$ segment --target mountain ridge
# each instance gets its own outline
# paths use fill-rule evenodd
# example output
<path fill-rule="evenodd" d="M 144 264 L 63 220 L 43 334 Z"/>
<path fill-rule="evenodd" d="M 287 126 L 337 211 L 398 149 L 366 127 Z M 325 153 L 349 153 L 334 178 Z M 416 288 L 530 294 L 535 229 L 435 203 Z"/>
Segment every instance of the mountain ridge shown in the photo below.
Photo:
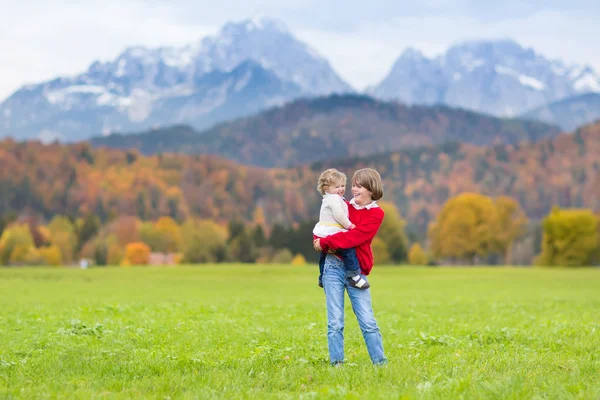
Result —
<path fill-rule="evenodd" d="M 90 142 L 95 146 L 109 146 L 124 149 L 134 147 L 148 154 L 164 151 L 194 154 L 216 154 L 243 164 L 265 167 L 286 167 L 320 161 L 335 155 L 357 156 L 429 144 L 437 144 L 453 141 L 462 141 L 473 144 L 516 143 L 524 140 L 535 141 L 543 137 L 553 137 L 561 131 L 556 127 L 534 121 L 503 119 L 445 106 L 408 106 L 394 102 L 383 102 L 364 95 L 332 95 L 327 97 L 298 99 L 283 106 L 275 107 L 251 116 L 223 123 L 195 135 L 169 136 L 178 133 L 170 128 L 161 139 L 160 130 L 134 135 L 115 135 L 93 138 Z"/>

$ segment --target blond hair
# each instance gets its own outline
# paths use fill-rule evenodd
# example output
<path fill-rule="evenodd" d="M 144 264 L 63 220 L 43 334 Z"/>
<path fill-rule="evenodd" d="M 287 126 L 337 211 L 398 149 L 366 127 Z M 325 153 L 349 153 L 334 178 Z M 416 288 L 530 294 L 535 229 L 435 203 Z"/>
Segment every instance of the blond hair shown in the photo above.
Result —
<path fill-rule="evenodd" d="M 376 170 L 369 168 L 365 168 L 359 170 L 355 172 L 352 178 L 352 183 L 353 185 L 357 184 L 365 188 L 370 192 L 373 200 L 380 200 L 383 196 L 383 183 L 380 174 Z"/>
<path fill-rule="evenodd" d="M 341 183 L 345 184 L 347 180 L 346 175 L 334 168 L 326 170 L 322 172 L 318 180 L 317 190 L 323 195 L 326 193 L 326 189 L 331 186 L 337 183 Z"/>

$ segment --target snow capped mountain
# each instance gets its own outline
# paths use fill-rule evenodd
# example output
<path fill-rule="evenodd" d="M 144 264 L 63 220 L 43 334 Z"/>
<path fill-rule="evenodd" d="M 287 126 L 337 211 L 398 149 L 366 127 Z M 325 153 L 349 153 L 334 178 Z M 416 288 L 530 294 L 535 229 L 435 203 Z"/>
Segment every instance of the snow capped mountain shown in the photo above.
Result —
<path fill-rule="evenodd" d="M 395 99 L 408 103 L 432 104 L 441 103 L 501 116 L 514 116 L 557 100 L 588 92 L 600 92 L 600 76 L 590 67 L 570 66 L 558 61 L 551 61 L 511 40 L 477 41 L 461 43 L 450 48 L 446 53 L 435 58 L 428 58 L 416 50 L 408 49 L 400 56 L 389 73 L 382 82 L 367 92 L 383 99 Z"/>
<path fill-rule="evenodd" d="M 0 137 L 10 135 L 21 139 L 38 137 L 46 140 L 59 139 L 68 141 L 84 139 L 99 133 L 145 129 L 153 126 L 187 122 L 201 129 L 227 118 L 234 118 L 299 97 L 351 92 L 352 88 L 337 76 L 326 60 L 307 45 L 297 40 L 280 20 L 265 18 L 257 18 L 240 22 L 225 24 L 218 34 L 181 47 L 164 47 L 152 49 L 137 46 L 128 48 L 110 62 L 95 62 L 84 72 L 74 77 L 63 77 L 39 84 L 22 87 L 0 105 Z M 250 104 L 240 104 L 241 98 Z"/>

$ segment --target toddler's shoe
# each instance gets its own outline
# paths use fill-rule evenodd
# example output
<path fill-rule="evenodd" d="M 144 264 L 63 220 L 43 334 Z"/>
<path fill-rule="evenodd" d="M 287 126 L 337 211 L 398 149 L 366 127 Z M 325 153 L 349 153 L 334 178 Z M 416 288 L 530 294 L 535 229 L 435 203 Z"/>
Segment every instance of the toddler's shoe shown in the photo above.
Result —
<path fill-rule="evenodd" d="M 356 275 L 355 277 L 347 278 L 349 285 L 358 289 L 364 290 L 369 288 L 371 286 L 370 285 L 366 278 L 362 275 Z"/>

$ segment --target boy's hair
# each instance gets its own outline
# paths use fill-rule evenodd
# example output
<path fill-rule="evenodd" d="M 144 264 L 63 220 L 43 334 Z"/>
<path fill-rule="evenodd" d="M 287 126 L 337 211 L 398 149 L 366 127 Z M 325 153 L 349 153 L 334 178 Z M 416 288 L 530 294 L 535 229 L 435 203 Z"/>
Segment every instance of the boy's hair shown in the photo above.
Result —
<path fill-rule="evenodd" d="M 347 180 L 346 175 L 336 169 L 332 168 L 326 170 L 322 172 L 318 180 L 317 190 L 324 196 L 327 188 L 332 185 L 339 182 L 345 184 Z"/>
<path fill-rule="evenodd" d="M 359 170 L 354 173 L 352 180 L 352 184 L 358 184 L 370 191 L 372 195 L 371 196 L 373 200 L 380 200 L 383 196 L 383 185 L 382 180 L 380 174 L 376 170 L 369 168 L 365 168 Z"/>

